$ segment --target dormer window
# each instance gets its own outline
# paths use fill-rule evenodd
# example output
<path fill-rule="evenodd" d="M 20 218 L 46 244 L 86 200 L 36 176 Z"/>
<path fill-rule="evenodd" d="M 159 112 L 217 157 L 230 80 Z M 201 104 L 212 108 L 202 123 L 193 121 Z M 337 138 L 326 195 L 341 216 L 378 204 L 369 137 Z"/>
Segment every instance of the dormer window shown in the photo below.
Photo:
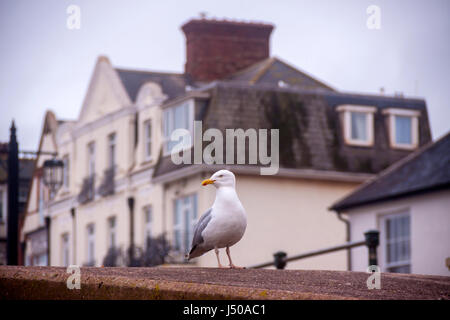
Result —
<path fill-rule="evenodd" d="M 175 145 L 178 145 L 181 141 L 186 145 L 183 145 L 183 149 L 188 148 L 192 145 L 193 135 L 194 107 L 194 100 L 189 100 L 181 103 L 181 104 L 171 107 L 166 108 L 163 112 L 163 124 L 164 146 L 164 154 L 169 155 Z M 177 141 L 172 141 L 171 138 L 172 132 L 178 129 L 183 129 L 187 130 L 186 135 L 182 137 Z M 187 137 L 187 133 L 189 133 L 191 137 Z"/>
<path fill-rule="evenodd" d="M 373 114 L 376 112 L 376 108 L 371 106 L 340 105 L 336 110 L 342 114 L 343 126 L 343 133 L 345 142 L 350 145 L 361 146 L 372 146 L 374 142 L 374 118 Z"/>
<path fill-rule="evenodd" d="M 415 110 L 405 109 L 400 109 L 390 108 L 383 111 L 383 115 L 384 114 L 388 116 L 389 137 L 391 147 L 401 149 L 413 149 L 417 148 L 419 142 L 418 139 L 418 119 L 420 112 Z"/>

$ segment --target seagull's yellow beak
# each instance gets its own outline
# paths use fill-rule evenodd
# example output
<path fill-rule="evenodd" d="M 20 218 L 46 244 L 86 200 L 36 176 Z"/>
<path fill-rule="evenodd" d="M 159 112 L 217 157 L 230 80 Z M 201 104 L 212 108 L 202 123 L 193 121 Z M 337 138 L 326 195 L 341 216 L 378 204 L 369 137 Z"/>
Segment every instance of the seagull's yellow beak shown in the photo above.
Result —
<path fill-rule="evenodd" d="M 202 186 L 206 186 L 207 185 L 212 184 L 216 181 L 211 179 L 207 179 L 202 182 Z"/>

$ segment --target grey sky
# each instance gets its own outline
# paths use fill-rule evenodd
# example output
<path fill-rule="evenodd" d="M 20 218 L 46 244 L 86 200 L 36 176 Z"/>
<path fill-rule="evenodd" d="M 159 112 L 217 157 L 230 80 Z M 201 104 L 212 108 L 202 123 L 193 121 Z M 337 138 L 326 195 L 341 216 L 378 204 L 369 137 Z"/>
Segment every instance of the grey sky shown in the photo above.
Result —
<path fill-rule="evenodd" d="M 114 66 L 152 70 L 182 72 L 185 60 L 185 40 L 180 28 L 183 23 L 203 11 L 210 17 L 249 21 L 271 22 L 276 26 L 271 39 L 271 53 L 339 90 L 376 94 L 383 85 L 388 95 L 400 90 L 407 96 L 417 96 L 426 98 L 434 140 L 450 130 L 450 1 L 373 0 L 337 1 L 219 1 L 83 0 L 43 0 L 39 1 L 1 0 L 0 7 L 0 141 L 7 141 L 9 124 L 12 118 L 16 120 L 21 149 L 36 149 L 45 112 L 50 107 L 60 119 L 75 119 L 78 115 L 97 56 L 103 54 L 109 57 Z M 81 7 L 81 30 L 66 29 L 67 8 L 71 3 Z M 381 30 L 370 30 L 366 27 L 367 7 L 373 4 L 381 7 Z"/>

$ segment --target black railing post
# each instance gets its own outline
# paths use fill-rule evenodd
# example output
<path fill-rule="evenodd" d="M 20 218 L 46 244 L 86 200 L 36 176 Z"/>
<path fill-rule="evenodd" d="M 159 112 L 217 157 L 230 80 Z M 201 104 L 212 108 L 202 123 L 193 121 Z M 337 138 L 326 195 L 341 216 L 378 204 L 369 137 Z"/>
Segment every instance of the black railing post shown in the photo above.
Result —
<path fill-rule="evenodd" d="M 284 269 L 287 263 L 286 260 L 287 255 L 285 252 L 279 251 L 280 252 L 276 252 L 273 256 L 274 256 L 274 264 L 277 269 Z"/>
<path fill-rule="evenodd" d="M 364 233 L 366 244 L 367 248 L 368 246 L 369 266 L 375 265 L 378 265 L 377 256 L 377 247 L 379 244 L 379 231 L 375 230 L 370 230 L 365 233 Z"/>
<path fill-rule="evenodd" d="M 13 120 L 10 130 L 10 139 L 8 147 L 8 191 L 7 234 L 7 265 L 18 265 L 18 227 L 19 205 L 18 197 L 19 187 L 19 170 L 18 147 L 18 143 L 16 137 L 16 130 L 14 122 Z"/>

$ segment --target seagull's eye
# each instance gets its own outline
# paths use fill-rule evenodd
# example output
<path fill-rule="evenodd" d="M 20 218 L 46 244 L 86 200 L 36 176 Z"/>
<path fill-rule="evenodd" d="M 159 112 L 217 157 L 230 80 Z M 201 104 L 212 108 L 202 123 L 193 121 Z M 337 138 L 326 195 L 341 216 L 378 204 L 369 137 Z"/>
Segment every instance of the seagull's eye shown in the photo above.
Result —
<path fill-rule="evenodd" d="M 219 178 L 222 178 L 223 176 L 224 175 L 219 175 Z"/>

